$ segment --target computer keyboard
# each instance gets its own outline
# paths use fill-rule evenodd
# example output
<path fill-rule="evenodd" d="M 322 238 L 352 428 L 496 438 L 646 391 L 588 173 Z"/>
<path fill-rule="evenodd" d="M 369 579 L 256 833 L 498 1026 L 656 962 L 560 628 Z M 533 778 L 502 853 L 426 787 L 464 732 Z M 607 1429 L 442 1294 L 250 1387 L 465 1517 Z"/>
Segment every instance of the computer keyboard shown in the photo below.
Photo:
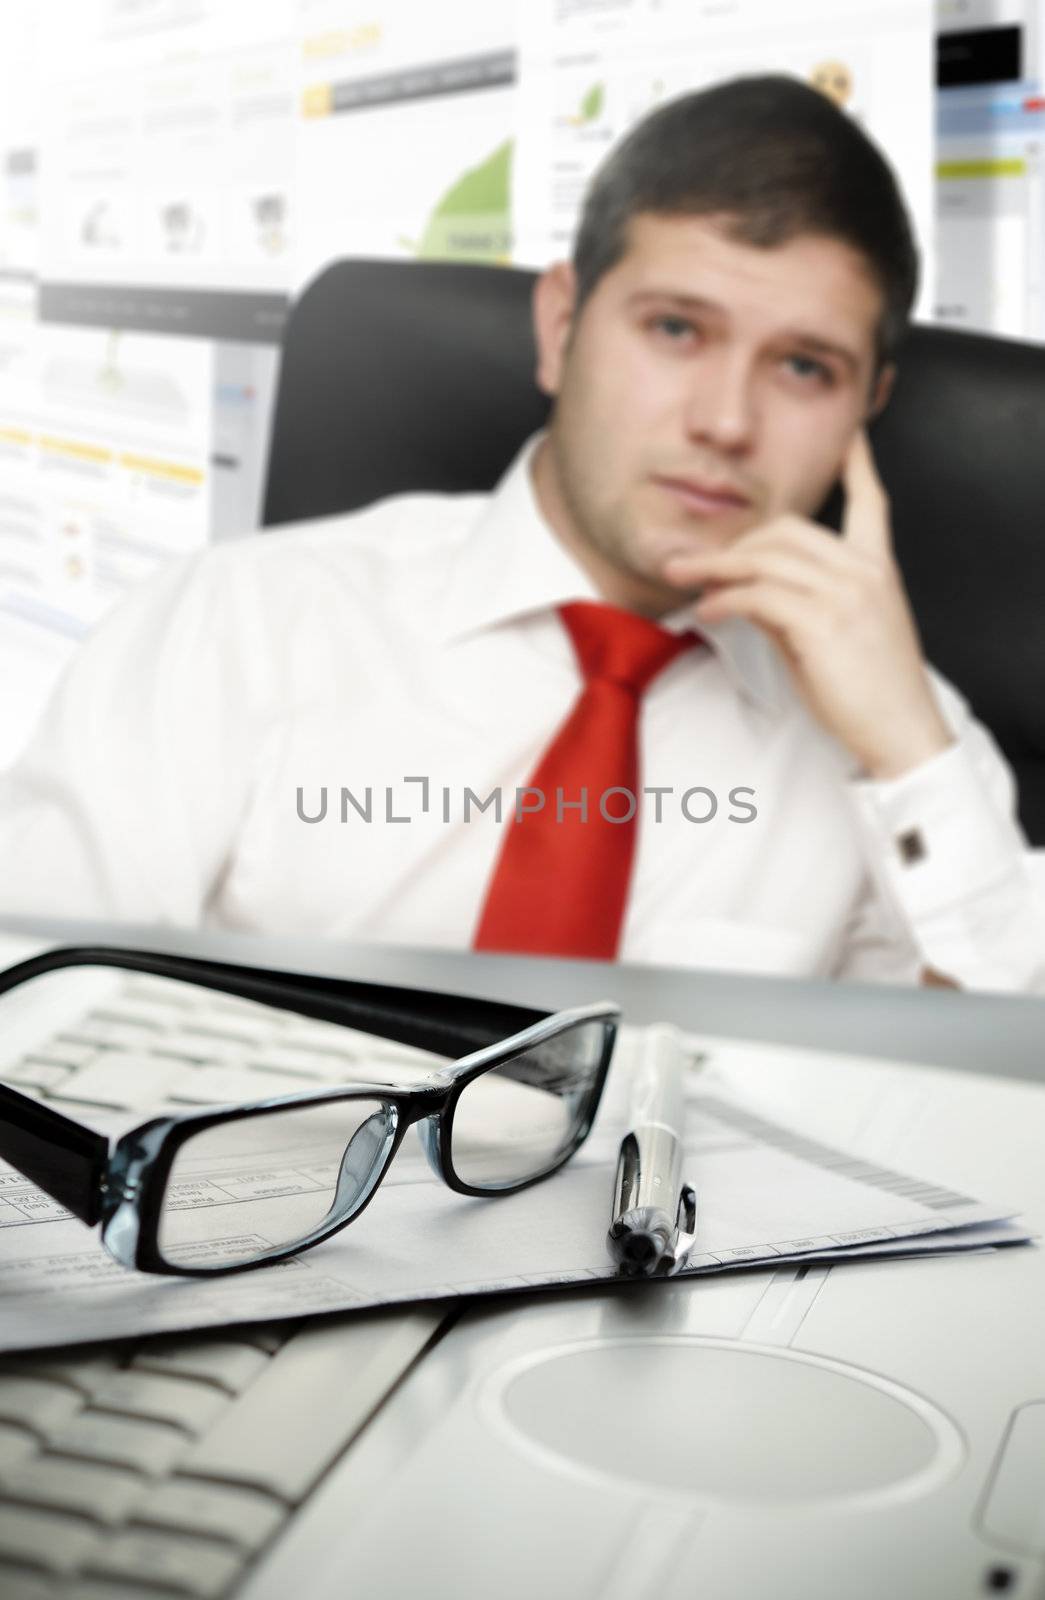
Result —
<path fill-rule="evenodd" d="M 189 1595 L 214 1600 L 230 1594 L 418 1355 L 454 1315 L 444 1306 L 314 1320 L 0 1356 L 0 1597 L 4 1600 L 133 1600 L 133 1596 Z M 403 1081 L 429 1072 L 441 1057 L 255 1004 L 138 975 L 104 974 L 103 995 L 1 1069 L 4 1079 L 74 1115 L 136 1118 L 158 1110 L 259 1098 L 318 1084 L 378 1078 Z"/>
<path fill-rule="evenodd" d="M 214 1105 L 300 1091 L 312 1085 L 390 1078 L 402 1082 L 427 1074 L 445 1058 L 337 1025 L 318 1022 L 252 1002 L 143 975 L 118 973 L 108 977 L 111 989 L 79 1017 L 63 1022 L 45 1042 L 35 1044 L 17 1062 L 3 1065 L 3 1079 L 62 1106 L 132 1112 Z"/>
<path fill-rule="evenodd" d="M 136 1595 L 228 1596 L 448 1317 L 445 1309 L 422 1309 L 239 1329 L 225 1335 L 183 1336 L 0 1357 L 0 1593 L 4 1600 L 126 1600 Z"/>

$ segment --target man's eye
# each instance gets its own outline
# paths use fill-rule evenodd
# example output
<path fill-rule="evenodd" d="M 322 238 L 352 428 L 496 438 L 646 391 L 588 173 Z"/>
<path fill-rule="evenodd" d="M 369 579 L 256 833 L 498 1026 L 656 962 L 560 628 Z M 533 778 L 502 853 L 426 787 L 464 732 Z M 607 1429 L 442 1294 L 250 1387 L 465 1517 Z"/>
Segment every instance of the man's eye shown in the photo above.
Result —
<path fill-rule="evenodd" d="M 833 378 L 831 370 L 822 363 L 803 355 L 793 355 L 786 358 L 786 363 L 795 375 L 804 380 L 816 379 L 826 384 L 830 384 Z"/>
<path fill-rule="evenodd" d="M 682 335 L 695 331 L 694 324 L 690 321 L 682 317 L 670 315 L 662 315 L 654 318 L 652 324 L 655 329 L 666 332 L 670 342 L 679 342 Z"/>

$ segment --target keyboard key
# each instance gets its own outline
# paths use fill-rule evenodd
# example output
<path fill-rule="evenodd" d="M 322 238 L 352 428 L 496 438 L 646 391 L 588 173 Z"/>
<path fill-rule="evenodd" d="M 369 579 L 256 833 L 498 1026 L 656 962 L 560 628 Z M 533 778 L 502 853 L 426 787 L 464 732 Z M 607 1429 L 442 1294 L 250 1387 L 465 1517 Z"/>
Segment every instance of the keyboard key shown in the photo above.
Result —
<path fill-rule="evenodd" d="M 99 1461 L 114 1466 L 126 1467 L 155 1477 L 169 1470 L 184 1451 L 188 1442 L 184 1433 L 167 1426 L 84 1410 L 51 1436 L 50 1447 L 54 1452 L 80 1459 Z"/>
<path fill-rule="evenodd" d="M 92 1409 L 167 1423 L 193 1436 L 202 1432 L 225 1402 L 221 1394 L 211 1386 L 185 1378 L 177 1379 L 141 1371 L 126 1370 L 111 1374 L 95 1388 L 92 1401 Z"/>
<path fill-rule="evenodd" d="M 129 1030 L 125 1025 L 100 1019 L 92 1021 L 86 1014 L 80 1021 L 63 1029 L 55 1038 L 62 1047 L 72 1044 L 97 1052 L 110 1047 L 139 1047 L 142 1042 L 142 1029 Z"/>
<path fill-rule="evenodd" d="M 196 1009 L 201 992 L 197 986 L 165 978 L 158 978 L 150 974 L 128 973 L 125 978 L 123 993 L 129 1002 L 137 1005 L 139 1001 L 152 1005 L 158 1015 L 168 1011 L 173 1016 L 181 1016 Z"/>
<path fill-rule="evenodd" d="M 153 1047 L 153 1053 L 159 1059 L 173 1059 L 198 1065 L 239 1065 L 243 1063 L 248 1047 L 243 1041 L 223 1039 L 179 1029 L 167 1035 Z"/>
<path fill-rule="evenodd" d="M 293 1079 L 299 1092 L 312 1087 L 338 1085 L 351 1082 L 351 1068 L 344 1062 L 334 1064 L 327 1058 L 329 1065 L 325 1068 L 318 1064 L 321 1058 L 316 1057 L 312 1067 L 281 1066 L 275 1063 L 252 1061 L 248 1064 L 250 1072 L 257 1074 L 261 1083 L 273 1075 L 286 1079 Z"/>
<path fill-rule="evenodd" d="M 245 1325 L 237 1330 L 237 1336 L 242 1341 L 256 1346 L 271 1355 L 287 1343 L 288 1339 L 298 1331 L 298 1325 L 292 1321 L 287 1323 Z"/>
<path fill-rule="evenodd" d="M 132 1359 L 131 1368 L 144 1371 L 191 1377 L 212 1385 L 230 1395 L 238 1395 L 268 1366 L 270 1358 L 266 1352 L 250 1343 L 210 1339 L 197 1339 L 190 1342 L 151 1341 Z"/>
<path fill-rule="evenodd" d="M 29 1429 L 45 1441 L 81 1409 L 83 1399 L 67 1386 L 31 1376 L 0 1373 L 0 1421 L 17 1424 Z"/>
<path fill-rule="evenodd" d="M 161 1004 L 151 1002 L 144 996 L 138 997 L 128 996 L 93 1007 L 90 1017 L 129 1023 L 156 1033 L 164 1032 L 171 1026 L 173 1015 L 169 1008 Z"/>
<path fill-rule="evenodd" d="M 167 1586 L 158 1589 L 141 1582 L 130 1584 L 117 1577 L 93 1577 L 80 1573 L 72 1584 L 56 1592 L 55 1600 L 162 1600 L 172 1600 L 172 1590 Z"/>
<path fill-rule="evenodd" d="M 165 1099 L 170 1089 L 184 1078 L 188 1069 L 184 1064 L 139 1051 L 114 1050 L 100 1053 L 95 1060 L 73 1073 L 50 1093 L 50 1098 L 59 1101 L 69 1100 L 118 1110 L 153 1105 Z"/>
<path fill-rule="evenodd" d="M 267 1491 L 291 1504 L 297 1503 L 368 1418 L 382 1395 L 435 1332 L 445 1312 L 409 1310 L 374 1318 L 325 1321 L 308 1329 L 307 1337 L 290 1338 L 248 1392 L 226 1410 L 207 1435 L 187 1452 L 179 1464 L 180 1475 L 206 1477 Z"/>
<path fill-rule="evenodd" d="M 0 1574 L 0 1592 L 3 1596 L 3 1600 L 57 1600 L 60 1593 L 47 1578 L 28 1575 L 22 1572 L 16 1573 L 5 1569 Z"/>
<path fill-rule="evenodd" d="M 0 1424 L 0 1476 L 5 1475 L 28 1457 L 36 1454 L 38 1447 L 38 1441 L 28 1429 L 4 1422 Z"/>
<path fill-rule="evenodd" d="M 259 1070 L 274 1071 L 284 1071 L 310 1078 L 320 1077 L 327 1079 L 338 1073 L 349 1075 L 354 1071 L 358 1073 L 359 1062 L 355 1056 L 344 1051 L 336 1053 L 326 1049 L 319 1051 L 288 1046 L 281 1043 L 270 1045 L 250 1057 L 250 1064 Z"/>
<path fill-rule="evenodd" d="M 191 1017 L 191 1024 L 210 1029 L 239 1031 L 239 1025 L 264 1030 L 265 1034 L 280 1032 L 296 1019 L 297 1014 L 234 996 L 224 995 L 216 991 L 208 991 L 202 996 Z"/>
<path fill-rule="evenodd" d="M 71 1067 L 81 1067 L 98 1055 L 98 1048 L 92 1044 L 75 1043 L 62 1037 L 57 1037 L 37 1047 L 29 1054 L 28 1059 L 38 1059 Z"/>
<path fill-rule="evenodd" d="M 239 1044 L 256 1048 L 267 1042 L 275 1019 L 265 1015 L 254 1017 L 247 1015 L 241 1017 L 223 1016 L 207 1017 L 198 1013 L 183 1025 L 182 1034 L 202 1040 L 209 1053 L 227 1043 Z"/>
<path fill-rule="evenodd" d="M 7 1360 L 12 1367 L 16 1362 L 19 1374 L 41 1377 L 63 1385 L 85 1396 L 92 1395 L 96 1386 L 119 1367 L 125 1346 L 120 1343 L 101 1347 L 87 1345 L 68 1350 L 30 1352 Z"/>
<path fill-rule="evenodd" d="M 209 1600 L 222 1594 L 239 1572 L 242 1563 L 239 1555 L 217 1547 L 211 1542 L 166 1533 L 135 1532 L 123 1534 L 91 1551 L 84 1564 L 85 1573 L 117 1578 L 125 1582 L 160 1588 Z"/>
<path fill-rule="evenodd" d="M 430 1072 L 447 1063 L 450 1057 L 377 1037 L 368 1037 L 359 1053 L 363 1060 L 371 1062 L 396 1063 L 412 1067 L 418 1071 Z"/>
<path fill-rule="evenodd" d="M 99 1046 L 137 1050 L 150 1048 L 161 1036 L 155 1022 L 135 1020 L 128 1015 L 119 1016 L 107 1011 L 96 1009 L 88 1013 L 75 1029 L 76 1035 L 95 1041 Z"/>
<path fill-rule="evenodd" d="M 68 1065 L 49 1061 L 35 1057 L 27 1057 L 20 1062 L 5 1069 L 4 1080 L 20 1087 L 50 1090 L 61 1084 L 69 1075 L 73 1069 Z"/>
<path fill-rule="evenodd" d="M 134 1504 L 146 1495 L 150 1486 L 150 1480 L 128 1470 L 107 1468 L 95 1463 L 79 1463 L 44 1453 L 4 1476 L 4 1494 L 11 1499 L 38 1507 L 77 1513 L 101 1524 L 115 1526 L 123 1523 Z"/>
<path fill-rule="evenodd" d="M 301 1080 L 281 1073 L 257 1072 L 234 1066 L 211 1066 L 200 1065 L 183 1075 L 169 1091 L 169 1097 L 173 1103 L 196 1106 L 229 1104 L 254 1101 L 286 1094 L 300 1093 L 307 1087 Z"/>
<path fill-rule="evenodd" d="M 246 1551 L 259 1549 L 286 1519 L 286 1509 L 263 1494 L 209 1483 L 203 1484 L 175 1478 L 156 1486 L 144 1503 L 137 1508 L 133 1522 L 169 1530 L 224 1540 Z"/>
<path fill-rule="evenodd" d="M 371 1036 L 361 1036 L 355 1031 L 328 1024 L 290 1016 L 288 1026 L 278 1035 L 278 1045 L 313 1054 L 337 1056 L 345 1059 L 358 1060 L 362 1052 L 361 1046 L 370 1040 Z"/>
<path fill-rule="evenodd" d="M 20 1562 L 37 1570 L 58 1574 L 74 1573 L 99 1542 L 99 1533 L 78 1519 L 22 1507 L 0 1506 L 0 1558 Z"/>
<path fill-rule="evenodd" d="M 288 1071 L 304 1074 L 328 1084 L 363 1082 L 389 1082 L 409 1084 L 429 1076 L 440 1062 L 435 1058 L 395 1053 L 348 1054 L 323 1051 L 285 1050 L 280 1047 L 271 1049 L 251 1060 L 251 1067 L 259 1072 L 276 1069 L 284 1062 Z"/>

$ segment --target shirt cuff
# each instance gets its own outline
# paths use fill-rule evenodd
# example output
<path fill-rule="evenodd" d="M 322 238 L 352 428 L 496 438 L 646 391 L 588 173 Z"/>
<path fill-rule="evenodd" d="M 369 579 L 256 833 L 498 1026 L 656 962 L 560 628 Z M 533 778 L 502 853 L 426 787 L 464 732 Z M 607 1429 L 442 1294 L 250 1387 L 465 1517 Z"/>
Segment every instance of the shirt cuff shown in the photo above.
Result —
<path fill-rule="evenodd" d="M 886 780 L 851 778 L 848 786 L 868 868 L 901 925 L 907 929 L 928 966 L 964 986 L 1019 992 L 1040 990 L 1045 980 L 1045 910 L 1040 903 L 1029 864 L 1029 849 L 1017 822 L 1000 809 L 977 765 L 967 732 L 953 744 L 902 776 Z"/>

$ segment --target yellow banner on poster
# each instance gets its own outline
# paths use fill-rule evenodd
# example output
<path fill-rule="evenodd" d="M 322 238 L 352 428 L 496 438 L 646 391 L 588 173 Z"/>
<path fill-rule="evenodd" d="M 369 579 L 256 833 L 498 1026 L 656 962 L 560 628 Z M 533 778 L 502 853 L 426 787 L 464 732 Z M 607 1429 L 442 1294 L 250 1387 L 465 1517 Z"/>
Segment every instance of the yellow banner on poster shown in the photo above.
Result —
<path fill-rule="evenodd" d="M 1026 162 L 1021 158 L 985 158 L 981 159 L 959 160 L 941 162 L 936 165 L 936 176 L 940 179 L 992 178 L 1013 176 L 1017 177 L 1026 175 Z"/>
<path fill-rule="evenodd" d="M 113 451 L 104 447 L 44 434 L 39 441 L 45 451 L 75 459 L 103 464 L 112 462 L 114 455 Z"/>
<path fill-rule="evenodd" d="M 119 459 L 120 465 L 131 470 L 184 483 L 198 485 L 203 482 L 204 474 L 202 470 L 135 454 L 123 453 Z"/>

